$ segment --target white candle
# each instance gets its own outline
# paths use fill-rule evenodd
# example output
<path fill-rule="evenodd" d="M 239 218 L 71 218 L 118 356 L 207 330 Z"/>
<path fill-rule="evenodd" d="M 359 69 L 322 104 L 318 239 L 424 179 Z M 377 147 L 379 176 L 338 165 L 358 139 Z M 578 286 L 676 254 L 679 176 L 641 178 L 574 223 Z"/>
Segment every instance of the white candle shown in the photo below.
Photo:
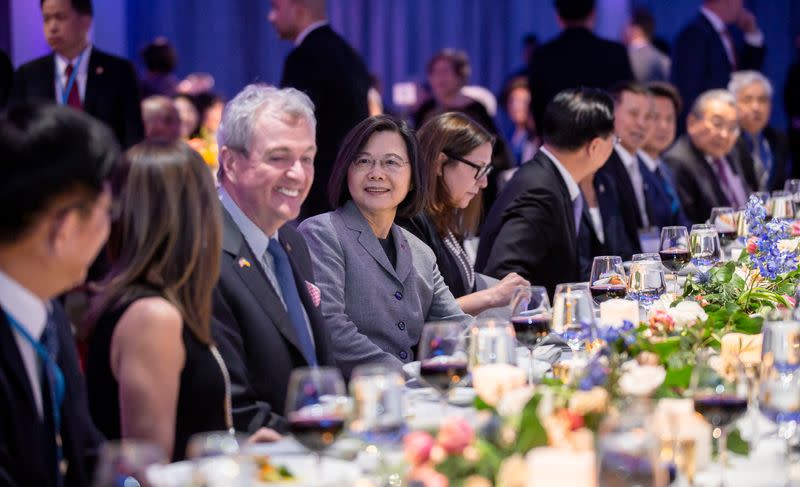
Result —
<path fill-rule="evenodd" d="M 600 323 L 603 325 L 608 325 L 620 328 L 625 320 L 629 321 L 635 325 L 639 324 L 639 307 L 637 302 L 629 300 L 617 299 L 611 299 L 600 304 Z"/>
<path fill-rule="evenodd" d="M 595 453 L 591 451 L 579 451 L 563 448 L 542 447 L 531 450 L 526 457 L 529 475 L 527 485 L 529 487 L 556 487 L 560 486 L 583 487 L 597 487 L 597 477 L 595 461 Z"/>

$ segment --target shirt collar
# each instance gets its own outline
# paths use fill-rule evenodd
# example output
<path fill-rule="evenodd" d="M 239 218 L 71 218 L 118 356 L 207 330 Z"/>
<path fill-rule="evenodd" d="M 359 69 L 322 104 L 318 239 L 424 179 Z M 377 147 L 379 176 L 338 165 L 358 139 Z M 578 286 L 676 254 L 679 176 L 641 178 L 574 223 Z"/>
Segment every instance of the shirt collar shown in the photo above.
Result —
<path fill-rule="evenodd" d="M 57 77 L 65 76 L 66 67 L 72 62 L 80 56 L 80 63 L 77 68 L 77 75 L 85 76 L 88 71 L 89 58 L 91 54 L 92 46 L 90 42 L 85 49 L 74 59 L 68 59 L 55 52 L 56 73 Z"/>
<path fill-rule="evenodd" d="M 246 241 L 257 258 L 261 259 L 268 247 L 270 238 L 278 239 L 278 232 L 271 236 L 267 236 L 239 207 L 233 199 L 223 187 L 219 187 L 219 197 L 223 206 L 229 213 L 239 229 L 242 233 Z"/>
<path fill-rule="evenodd" d="M 715 30 L 719 33 L 725 32 L 726 28 L 725 23 L 713 12 L 705 7 L 701 7 L 700 11 L 712 25 Z"/>
<path fill-rule="evenodd" d="M 615 150 L 626 168 L 626 169 L 630 169 L 636 162 L 636 157 L 625 149 L 622 145 L 618 143 L 614 147 Z"/>
<path fill-rule="evenodd" d="M 0 270 L 0 305 L 6 313 L 10 315 L 35 339 L 39 339 L 46 325 L 48 312 L 46 303 L 5 273 Z"/>
<path fill-rule="evenodd" d="M 322 20 L 313 23 L 309 25 L 299 33 L 294 42 L 295 47 L 299 46 L 308 35 L 314 30 L 318 28 L 328 24 L 328 20 Z"/>
<path fill-rule="evenodd" d="M 660 162 L 658 159 L 653 158 L 643 150 L 637 151 L 637 155 L 641 160 L 646 167 L 652 172 L 654 172 L 658 169 Z"/>
<path fill-rule="evenodd" d="M 553 163 L 566 183 L 571 200 L 574 201 L 581 193 L 578 185 L 569 172 L 552 153 L 543 146 L 540 149 Z"/>

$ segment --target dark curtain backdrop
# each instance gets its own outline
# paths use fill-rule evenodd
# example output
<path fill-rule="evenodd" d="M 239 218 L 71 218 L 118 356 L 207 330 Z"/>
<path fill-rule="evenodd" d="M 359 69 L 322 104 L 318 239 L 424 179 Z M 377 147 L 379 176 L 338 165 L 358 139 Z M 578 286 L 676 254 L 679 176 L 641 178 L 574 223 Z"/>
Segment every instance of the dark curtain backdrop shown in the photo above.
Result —
<path fill-rule="evenodd" d="M 534 33 L 545 41 L 559 32 L 551 0 L 328 0 L 331 24 L 362 54 L 369 69 L 382 80 L 385 102 L 389 102 L 392 83 L 423 78 L 425 61 L 437 50 L 444 47 L 456 47 L 467 51 L 472 61 L 472 82 L 496 91 L 507 73 L 521 65 L 521 39 L 527 33 Z M 230 96 L 251 81 L 279 82 L 284 59 L 292 44 L 280 40 L 266 19 L 270 3 L 265 0 L 187 0 L 166 2 L 162 0 L 127 0 L 129 58 L 139 60 L 138 50 L 155 36 L 164 35 L 171 39 L 180 53 L 179 75 L 200 71 L 212 73 L 222 94 Z M 800 2 L 793 0 L 747 1 L 765 33 L 768 50 L 764 71 L 774 82 L 776 89 L 776 108 L 782 107 L 780 98 L 788 66 L 794 59 L 793 39 L 800 31 Z M 700 0 L 598 0 L 597 33 L 617 40 L 632 5 L 648 6 L 656 16 L 659 35 L 670 41 L 685 22 L 697 13 Z M 773 118 L 782 127 L 785 119 L 782 109 L 775 109 Z"/>

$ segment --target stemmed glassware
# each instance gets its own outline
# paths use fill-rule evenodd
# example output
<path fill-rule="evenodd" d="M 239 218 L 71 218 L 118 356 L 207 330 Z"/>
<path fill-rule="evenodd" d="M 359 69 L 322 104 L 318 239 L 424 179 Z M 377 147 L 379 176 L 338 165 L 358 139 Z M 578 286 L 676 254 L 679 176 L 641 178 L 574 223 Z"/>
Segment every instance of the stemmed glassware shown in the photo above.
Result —
<path fill-rule="evenodd" d="M 552 313 L 550 302 L 546 289 L 542 285 L 516 288 L 511 301 L 512 310 L 511 321 L 514 327 L 517 342 L 529 349 L 528 381 L 531 385 L 534 380 L 534 364 L 533 351 L 550 332 Z"/>
<path fill-rule="evenodd" d="M 648 253 L 644 254 L 635 254 L 632 261 L 628 283 L 628 295 L 639 303 L 646 315 L 653 303 L 661 297 L 666 291 L 666 285 L 662 263 L 660 256 L 656 253 Z"/>
<path fill-rule="evenodd" d="M 788 320 L 784 321 L 769 321 L 764 324 L 761 367 L 758 398 L 759 408 L 761 412 L 778 426 L 778 436 L 787 441 L 797 435 L 800 422 L 800 366 L 800 321 Z"/>
<path fill-rule="evenodd" d="M 594 312 L 590 293 L 587 283 L 567 283 L 557 285 L 554 298 L 552 330 L 563 338 L 574 354 L 581 350 L 587 341 L 592 341 L 594 337 Z"/>
<path fill-rule="evenodd" d="M 706 224 L 696 224 L 692 226 L 689 241 L 689 248 L 693 265 L 701 271 L 705 273 L 722 260 L 722 251 L 718 235 L 716 230 L 713 226 Z"/>
<path fill-rule="evenodd" d="M 339 370 L 333 367 L 294 368 L 290 376 L 285 409 L 289 425 L 289 430 L 297 441 L 311 452 L 315 460 L 315 485 L 322 485 L 321 470 L 321 453 L 330 447 L 344 430 L 345 421 L 349 412 L 345 385 Z"/>
<path fill-rule="evenodd" d="M 420 369 L 420 379 L 439 393 L 443 418 L 447 410 L 448 395 L 451 389 L 458 385 L 466 375 L 468 370 L 468 358 L 465 348 L 464 325 L 458 322 L 433 322 L 424 324 L 419 345 Z"/>
<path fill-rule="evenodd" d="M 114 487 L 124 485 L 147 485 L 146 471 L 148 467 L 158 464 L 166 464 L 168 460 L 164 451 L 159 445 L 141 440 L 125 439 L 105 443 L 101 448 L 95 471 L 94 487 Z"/>
<path fill-rule="evenodd" d="M 736 238 L 737 227 L 736 220 L 736 213 L 734 209 L 730 207 L 714 207 L 711 212 L 709 222 L 717 231 L 721 244 L 724 247 L 733 242 Z"/>
<path fill-rule="evenodd" d="M 668 226 L 662 228 L 659 247 L 659 253 L 663 266 L 667 268 L 673 276 L 675 293 L 679 293 L 678 279 L 678 275 L 683 268 L 690 262 L 689 237 L 687 228 L 683 226 Z"/>
<path fill-rule="evenodd" d="M 596 256 L 593 260 L 591 271 L 589 284 L 592 297 L 596 305 L 613 298 L 624 298 L 627 293 L 626 284 L 627 280 L 622 260 L 620 256 Z"/>
<path fill-rule="evenodd" d="M 723 485 L 726 451 L 726 442 L 729 427 L 746 413 L 748 403 L 747 382 L 743 367 L 735 357 L 723 358 L 711 349 L 703 349 L 696 354 L 696 362 L 692 372 L 688 394 L 693 400 L 695 411 L 702 415 L 712 426 L 712 435 L 718 442 L 718 458 L 721 469 Z"/>

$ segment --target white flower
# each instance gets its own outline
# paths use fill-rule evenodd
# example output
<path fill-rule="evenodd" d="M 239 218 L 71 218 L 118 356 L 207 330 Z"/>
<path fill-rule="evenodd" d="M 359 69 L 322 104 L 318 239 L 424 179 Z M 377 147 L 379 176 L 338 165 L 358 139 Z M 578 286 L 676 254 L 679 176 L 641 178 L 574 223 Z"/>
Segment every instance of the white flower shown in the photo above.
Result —
<path fill-rule="evenodd" d="M 800 239 L 794 238 L 789 239 L 783 239 L 778 241 L 777 246 L 779 251 L 784 252 L 798 252 L 798 244 L 800 243 Z"/>
<path fill-rule="evenodd" d="M 525 406 L 533 396 L 535 391 L 533 387 L 523 387 L 509 391 L 503 396 L 497 406 L 497 412 L 503 417 L 520 415 Z"/>
<path fill-rule="evenodd" d="M 473 368 L 472 373 L 473 387 L 479 397 L 490 406 L 496 406 L 505 395 L 509 392 L 525 385 L 527 381 L 525 372 L 517 367 L 506 364 L 499 363 L 493 364 L 481 365 Z"/>
<path fill-rule="evenodd" d="M 648 318 L 654 315 L 657 310 L 664 310 L 674 320 L 676 332 L 691 326 L 698 322 L 705 321 L 708 317 L 701 306 L 697 302 L 688 300 L 682 301 L 674 307 L 670 307 L 673 299 L 666 294 L 654 303 L 650 310 Z"/>
<path fill-rule="evenodd" d="M 619 380 L 619 387 L 623 394 L 642 397 L 651 395 L 663 382 L 666 376 L 666 372 L 663 366 L 640 365 L 634 359 L 625 363 L 622 367 L 623 373 Z"/>

